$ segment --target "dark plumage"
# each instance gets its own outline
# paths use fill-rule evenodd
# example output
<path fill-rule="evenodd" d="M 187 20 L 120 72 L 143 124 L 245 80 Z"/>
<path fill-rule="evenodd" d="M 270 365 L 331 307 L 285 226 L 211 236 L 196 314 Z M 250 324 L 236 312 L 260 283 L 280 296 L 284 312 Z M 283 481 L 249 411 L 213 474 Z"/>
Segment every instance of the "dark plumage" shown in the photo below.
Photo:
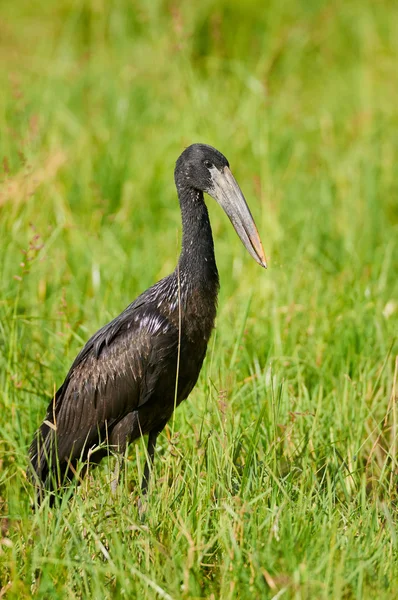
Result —
<path fill-rule="evenodd" d="M 227 213 L 248 251 L 262 266 L 266 266 L 261 243 L 248 207 L 223 155 L 212 147 L 195 143 L 186 149 L 176 162 L 175 179 L 181 209 L 183 233 L 181 254 L 175 271 L 145 291 L 117 317 L 94 334 L 75 359 L 64 381 L 49 405 L 46 416 L 31 445 L 29 474 L 35 484 L 39 503 L 43 496 L 43 490 L 57 488 L 65 475 L 72 476 L 77 459 L 98 461 L 112 448 L 122 453 L 128 443 L 148 433 L 148 460 L 141 489 L 146 492 L 157 435 L 163 429 L 177 405 L 188 396 L 197 381 L 214 324 L 219 284 L 211 230 L 203 192 L 211 194 Z"/>

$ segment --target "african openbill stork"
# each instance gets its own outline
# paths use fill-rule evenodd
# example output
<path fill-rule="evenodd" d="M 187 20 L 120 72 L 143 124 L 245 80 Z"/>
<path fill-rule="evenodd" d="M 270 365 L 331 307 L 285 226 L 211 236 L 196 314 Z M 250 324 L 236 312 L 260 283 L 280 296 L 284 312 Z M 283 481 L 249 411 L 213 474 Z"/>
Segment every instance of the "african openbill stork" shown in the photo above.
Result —
<path fill-rule="evenodd" d="M 266 267 L 265 255 L 254 221 L 241 191 L 230 170 L 228 160 L 213 147 L 202 144 L 194 144 L 185 149 L 177 161 L 174 175 L 182 216 L 182 248 L 176 269 L 142 294 L 117 317 L 94 334 L 75 359 L 63 383 L 49 404 L 45 418 L 34 438 L 29 451 L 31 464 L 28 471 L 36 487 L 37 501 L 42 502 L 44 490 L 58 488 L 65 476 L 72 477 L 79 459 L 97 463 L 113 449 L 123 454 L 127 444 L 148 433 L 147 459 L 142 484 L 142 493 L 146 494 L 158 434 L 162 431 L 175 409 L 190 393 L 198 379 L 215 319 L 219 284 L 211 229 L 203 191 L 213 197 L 225 211 L 248 252 L 261 266 Z"/>

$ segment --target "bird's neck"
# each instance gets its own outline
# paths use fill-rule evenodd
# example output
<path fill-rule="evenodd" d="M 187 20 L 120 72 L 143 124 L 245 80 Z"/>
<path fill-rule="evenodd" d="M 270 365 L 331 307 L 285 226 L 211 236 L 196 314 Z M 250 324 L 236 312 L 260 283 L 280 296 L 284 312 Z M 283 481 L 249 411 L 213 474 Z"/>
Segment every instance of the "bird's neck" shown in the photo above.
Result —
<path fill-rule="evenodd" d="M 182 217 L 182 247 L 179 262 L 179 268 L 181 272 L 189 274 L 190 280 L 197 285 L 207 288 L 214 288 L 215 292 L 218 290 L 218 273 L 215 260 L 212 233 L 207 208 L 204 201 L 203 193 L 189 186 L 181 186 L 177 185 Z"/>

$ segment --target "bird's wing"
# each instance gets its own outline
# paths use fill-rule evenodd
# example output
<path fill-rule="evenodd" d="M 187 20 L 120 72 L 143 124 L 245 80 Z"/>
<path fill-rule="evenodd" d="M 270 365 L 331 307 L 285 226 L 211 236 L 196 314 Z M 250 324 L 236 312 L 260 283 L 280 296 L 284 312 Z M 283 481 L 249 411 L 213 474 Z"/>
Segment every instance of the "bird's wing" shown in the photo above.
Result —
<path fill-rule="evenodd" d="M 151 386 L 156 384 L 153 376 L 154 364 L 158 373 L 169 364 L 169 360 L 173 355 L 177 356 L 178 344 L 178 333 L 173 325 L 168 319 L 152 306 L 147 304 L 137 304 L 130 307 L 116 319 L 98 331 L 87 343 L 75 360 L 63 384 L 50 403 L 45 420 L 30 450 L 31 460 L 36 473 L 41 473 L 40 463 L 45 464 L 50 456 L 54 460 L 53 451 L 55 438 L 59 461 L 79 457 L 84 449 L 106 439 L 107 430 L 125 416 L 145 403 L 151 395 Z"/>

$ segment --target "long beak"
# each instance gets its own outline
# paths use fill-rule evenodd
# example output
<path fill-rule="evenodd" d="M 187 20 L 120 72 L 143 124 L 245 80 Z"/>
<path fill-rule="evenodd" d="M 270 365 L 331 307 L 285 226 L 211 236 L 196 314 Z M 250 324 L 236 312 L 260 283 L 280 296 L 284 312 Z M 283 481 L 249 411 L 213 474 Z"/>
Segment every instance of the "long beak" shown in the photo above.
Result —
<path fill-rule="evenodd" d="M 208 193 L 217 201 L 227 214 L 242 242 L 252 257 L 263 267 L 267 267 L 265 255 L 257 229 L 249 208 L 237 182 L 228 167 L 225 167 L 221 173 L 215 166 L 211 170 L 213 187 Z"/>

